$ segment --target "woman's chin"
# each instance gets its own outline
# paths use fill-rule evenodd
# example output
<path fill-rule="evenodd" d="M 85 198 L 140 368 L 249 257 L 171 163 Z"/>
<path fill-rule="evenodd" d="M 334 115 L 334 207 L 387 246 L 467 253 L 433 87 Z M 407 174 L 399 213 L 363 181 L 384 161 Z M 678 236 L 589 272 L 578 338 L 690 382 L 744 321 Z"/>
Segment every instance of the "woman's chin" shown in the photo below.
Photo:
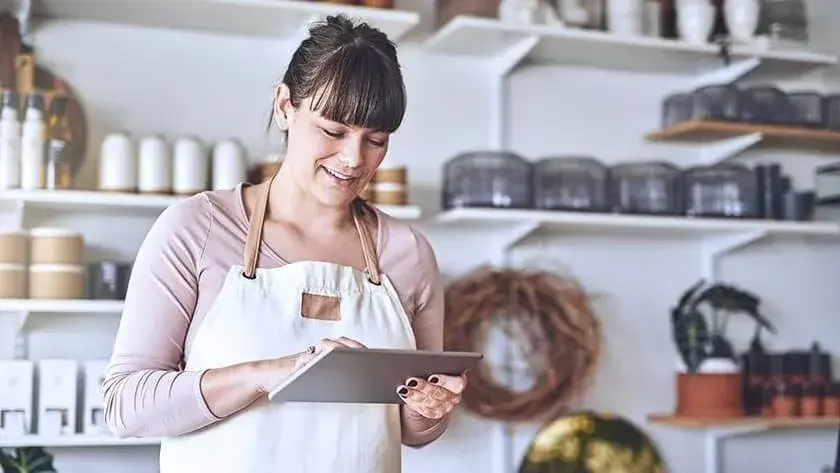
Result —
<path fill-rule="evenodd" d="M 340 189 L 330 188 L 332 189 L 317 188 L 315 192 L 317 200 L 325 207 L 333 208 L 346 207 L 358 196 L 358 192 L 346 189 Z"/>

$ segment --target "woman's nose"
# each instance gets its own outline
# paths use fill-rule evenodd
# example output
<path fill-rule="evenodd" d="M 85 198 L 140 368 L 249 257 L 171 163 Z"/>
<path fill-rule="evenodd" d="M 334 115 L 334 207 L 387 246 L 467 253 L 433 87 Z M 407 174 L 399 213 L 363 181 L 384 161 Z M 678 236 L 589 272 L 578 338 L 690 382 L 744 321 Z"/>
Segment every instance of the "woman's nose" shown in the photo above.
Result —
<path fill-rule="evenodd" d="M 349 167 L 357 167 L 361 164 L 363 155 L 360 140 L 348 139 L 341 151 L 340 161 L 345 165 Z"/>

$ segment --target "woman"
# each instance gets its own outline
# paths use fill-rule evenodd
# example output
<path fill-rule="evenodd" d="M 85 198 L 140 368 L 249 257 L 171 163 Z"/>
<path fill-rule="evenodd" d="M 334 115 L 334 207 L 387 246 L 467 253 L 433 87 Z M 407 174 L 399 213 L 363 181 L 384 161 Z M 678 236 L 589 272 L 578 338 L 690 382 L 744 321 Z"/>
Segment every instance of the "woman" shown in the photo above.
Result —
<path fill-rule="evenodd" d="M 395 48 L 384 34 L 364 24 L 356 26 L 343 17 L 332 17 L 313 27 L 292 58 L 281 84 L 275 90 L 272 122 L 286 134 L 286 157 L 275 177 L 259 185 L 241 184 L 234 190 L 204 192 L 165 210 L 151 229 L 138 252 L 105 385 L 106 419 L 116 436 L 162 436 L 161 473 L 215 472 L 352 473 L 395 473 L 400 471 L 400 445 L 425 446 L 441 435 L 466 383 L 465 377 L 432 376 L 428 379 L 410 379 L 395 388 L 404 401 L 401 406 L 293 403 L 284 405 L 267 403 L 266 393 L 320 352 L 337 346 L 442 350 L 443 296 L 435 255 L 427 240 L 411 227 L 365 205 L 356 199 L 385 157 L 390 136 L 402 123 L 406 100 Z"/>

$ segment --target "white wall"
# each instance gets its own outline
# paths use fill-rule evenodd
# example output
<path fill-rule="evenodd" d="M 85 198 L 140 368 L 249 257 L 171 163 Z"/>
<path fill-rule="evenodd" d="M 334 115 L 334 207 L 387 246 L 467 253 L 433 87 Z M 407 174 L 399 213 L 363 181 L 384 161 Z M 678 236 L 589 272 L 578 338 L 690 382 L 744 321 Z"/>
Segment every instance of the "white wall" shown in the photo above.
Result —
<path fill-rule="evenodd" d="M 234 136 L 246 143 L 257 159 L 266 151 L 265 120 L 270 104 L 272 83 L 284 70 L 288 43 L 101 25 L 51 22 L 39 29 L 35 43 L 40 61 L 70 81 L 84 103 L 89 121 L 91 152 L 79 184 L 92 187 L 96 172 L 96 149 L 105 133 L 121 129 L 136 133 L 196 134 L 209 141 Z M 672 371 L 675 353 L 670 340 L 667 311 L 679 294 L 699 277 L 701 267 L 696 242 L 579 238 L 546 235 L 528 242 L 513 254 L 516 262 L 556 259 L 592 291 L 603 295 L 598 305 L 606 333 L 606 351 L 595 385 L 585 405 L 626 414 L 652 432 L 675 472 L 696 473 L 703 470 L 703 436 L 647 424 L 648 413 L 667 411 L 673 406 Z M 510 148 L 529 157 L 562 153 L 590 153 L 609 162 L 683 156 L 677 150 L 645 143 L 640 136 L 657 125 L 660 98 L 679 83 L 677 78 L 555 68 L 524 68 L 511 77 Z M 489 142 L 490 76 L 474 64 L 461 60 L 425 57 L 406 46 L 401 52 L 411 101 L 405 126 L 394 139 L 390 158 L 409 165 L 413 199 L 429 214 L 437 210 L 442 163 L 458 152 L 486 147 Z M 725 260 L 723 278 L 756 292 L 765 302 L 767 312 L 781 332 L 768 342 L 774 347 L 805 346 L 816 338 L 828 350 L 840 351 L 840 340 L 829 335 L 840 331 L 840 245 L 787 240 L 766 242 Z M 814 429 L 762 435 L 729 443 L 725 449 L 727 471 L 815 472 L 832 461 L 836 429 Z M 117 320 L 106 316 L 78 316 L 61 318 L 34 318 L 30 325 L 30 357 L 36 359 L 51 356 L 86 358 L 108 357 Z M 443 439 L 424 450 L 407 452 L 405 472 L 489 471 L 493 464 L 492 430 L 488 423 L 461 415 Z M 85 229 L 95 259 L 100 253 L 131 258 L 151 220 L 134 216 L 100 216 L 82 221 L 78 216 L 47 213 L 30 217 L 26 225 L 46 223 Z M 156 448 L 127 447 L 118 449 L 56 449 L 59 473 L 156 473 Z M 445 273 L 453 277 L 482 262 L 481 255 L 493 254 L 492 241 L 486 237 L 483 249 L 468 235 L 428 229 Z M 804 155 L 779 155 L 800 186 L 809 186 L 813 166 L 820 158 Z M 827 30 L 826 10 L 840 22 L 840 11 L 827 9 L 823 0 L 821 31 Z M 0 358 L 10 355 L 6 337 L 0 343 Z M 522 429 L 518 456 L 530 430 Z M 750 153 L 747 159 L 764 159 L 762 153 Z M 467 258 L 465 249 L 481 250 Z M 832 36 L 820 33 L 824 45 Z"/>

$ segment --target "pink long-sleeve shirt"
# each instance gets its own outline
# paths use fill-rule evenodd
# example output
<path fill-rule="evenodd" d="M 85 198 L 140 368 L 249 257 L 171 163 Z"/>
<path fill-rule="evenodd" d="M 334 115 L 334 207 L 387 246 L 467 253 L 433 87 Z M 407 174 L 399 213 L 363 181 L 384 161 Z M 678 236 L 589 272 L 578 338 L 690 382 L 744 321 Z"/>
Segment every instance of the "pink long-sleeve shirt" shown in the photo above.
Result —
<path fill-rule="evenodd" d="M 219 420 L 209 409 L 200 391 L 200 372 L 184 370 L 194 336 L 217 295 L 231 266 L 241 264 L 248 227 L 247 215 L 242 196 L 243 184 L 234 189 L 204 192 L 167 208 L 155 222 L 143 242 L 135 260 L 120 326 L 104 385 L 105 411 L 109 425 L 117 436 L 175 436 L 202 428 Z M 381 271 L 390 278 L 411 321 L 419 349 L 442 350 L 444 301 L 436 258 L 428 240 L 412 227 L 379 211 L 379 227 L 377 249 Z M 283 259 L 271 249 L 280 246 L 271 244 L 287 237 L 281 229 L 265 227 L 258 266 L 268 268 L 283 265 Z"/>

